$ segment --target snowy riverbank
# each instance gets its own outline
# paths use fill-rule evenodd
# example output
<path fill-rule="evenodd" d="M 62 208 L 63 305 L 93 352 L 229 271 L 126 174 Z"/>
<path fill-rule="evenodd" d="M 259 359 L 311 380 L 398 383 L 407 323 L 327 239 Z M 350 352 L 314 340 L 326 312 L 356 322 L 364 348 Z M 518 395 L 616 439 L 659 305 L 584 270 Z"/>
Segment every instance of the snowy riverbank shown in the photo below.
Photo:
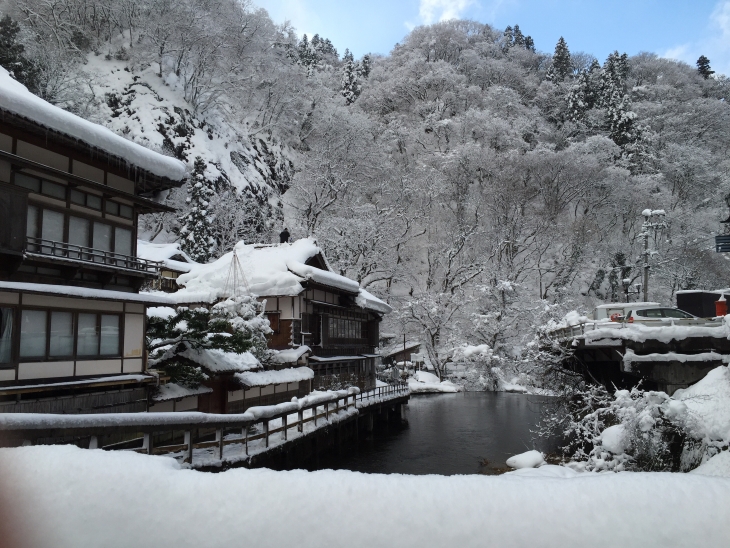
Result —
<path fill-rule="evenodd" d="M 624 547 L 724 545 L 730 535 L 730 479 L 691 474 L 642 473 L 580 474 L 556 465 L 524 470 L 498 477 L 369 475 L 345 471 L 293 472 L 235 469 L 217 475 L 182 469 L 172 458 L 81 449 L 66 446 L 0 449 L 1 486 L 6 520 L 25 541 L 14 545 L 6 534 L 6 546 L 43 548 L 124 547 L 132 546 L 185 547 L 252 545 L 258 547 L 296 546 L 303 548 L 346 544 L 353 547 L 554 546 Z"/>

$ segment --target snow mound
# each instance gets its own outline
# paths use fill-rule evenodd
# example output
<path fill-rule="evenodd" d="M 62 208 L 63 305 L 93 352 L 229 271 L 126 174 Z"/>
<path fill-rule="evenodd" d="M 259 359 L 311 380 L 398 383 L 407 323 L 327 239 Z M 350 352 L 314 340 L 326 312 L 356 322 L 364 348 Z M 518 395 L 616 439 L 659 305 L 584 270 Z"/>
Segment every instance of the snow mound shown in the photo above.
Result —
<path fill-rule="evenodd" d="M 686 389 L 677 390 L 672 397 L 673 400 L 681 402 L 686 406 L 689 415 L 688 419 L 692 422 L 695 430 L 695 435 L 715 440 L 730 440 L 730 371 L 727 366 L 719 366 L 709 372 L 703 379 Z"/>
<path fill-rule="evenodd" d="M 730 478 L 730 452 L 724 451 L 712 457 L 706 462 L 701 465 L 697 468 L 689 472 L 691 474 L 697 474 L 709 476 L 716 476 Z"/>
<path fill-rule="evenodd" d="M 298 368 L 290 368 L 278 370 L 237 373 L 235 376 L 241 383 L 248 387 L 265 386 L 276 384 L 289 383 L 293 383 L 313 379 L 314 375 L 313 370 L 307 367 L 300 367 Z"/>
<path fill-rule="evenodd" d="M 434 374 L 424 371 L 417 371 L 413 377 L 408 380 L 411 393 L 455 393 L 461 391 L 462 388 L 448 380 L 440 382 L 438 377 Z"/>
<path fill-rule="evenodd" d="M 512 468 L 518 469 L 529 468 L 537 468 L 545 464 L 544 457 L 542 453 L 536 450 L 531 450 L 524 453 L 513 456 L 506 460 L 506 464 Z"/>
<path fill-rule="evenodd" d="M 617 456 L 624 453 L 627 447 L 627 439 L 625 426 L 623 424 L 619 424 L 608 427 L 601 433 L 600 440 L 601 446 Z"/>
<path fill-rule="evenodd" d="M 71 113 L 52 105 L 28 91 L 27 88 L 12 78 L 6 69 L 0 67 L 0 109 L 8 111 L 25 118 L 30 119 L 50 129 L 72 137 L 120 158 L 133 165 L 159 176 L 168 178 L 174 181 L 179 181 L 185 178 L 186 170 L 184 164 L 178 160 L 155 152 L 120 136 L 106 128 L 83 119 Z"/>
<path fill-rule="evenodd" d="M 418 382 L 427 383 L 441 383 L 440 379 L 434 374 L 427 372 L 423 371 L 419 371 L 415 373 L 414 377 Z"/>
<path fill-rule="evenodd" d="M 364 474 L 341 470 L 276 472 L 271 470 L 238 468 L 215 474 L 184 469 L 172 458 L 123 452 L 81 449 L 71 446 L 35 446 L 0 450 L 1 496 L 13 504 L 4 504 L 4 535 L 10 527 L 25 546 L 63 548 L 151 546 L 197 547 L 247 544 L 264 547 L 317 548 L 341 544 L 344 538 L 352 548 L 381 547 L 477 548 L 485 545 L 569 547 L 579 544 L 596 548 L 643 546 L 726 546 L 730 528 L 726 515 L 730 502 L 730 479 L 691 474 L 650 473 L 578 475 L 566 468 L 549 466 L 521 470 L 501 476 L 419 476 Z"/>

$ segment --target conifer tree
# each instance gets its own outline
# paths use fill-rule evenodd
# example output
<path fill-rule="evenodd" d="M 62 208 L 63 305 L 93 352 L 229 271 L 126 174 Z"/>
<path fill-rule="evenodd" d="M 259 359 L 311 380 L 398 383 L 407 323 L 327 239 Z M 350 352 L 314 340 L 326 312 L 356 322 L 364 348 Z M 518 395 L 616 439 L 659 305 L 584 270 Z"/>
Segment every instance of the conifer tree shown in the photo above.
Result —
<path fill-rule="evenodd" d="M 520 29 L 519 25 L 515 25 L 513 32 L 513 45 L 521 47 L 525 47 L 525 38 Z"/>
<path fill-rule="evenodd" d="M 7 15 L 0 20 L 0 66 L 4 67 L 11 75 L 11 76 L 24 85 L 32 92 L 39 95 L 38 69 L 34 63 L 33 63 L 24 56 L 25 46 L 19 42 L 18 37 L 20 30 L 19 24 Z"/>
<path fill-rule="evenodd" d="M 708 79 L 711 75 L 715 73 L 715 71 L 711 70 L 710 64 L 710 60 L 705 56 L 701 55 L 696 63 L 698 72 L 704 79 Z"/>
<path fill-rule="evenodd" d="M 209 208 L 211 199 L 216 194 L 205 174 L 206 164 L 199 155 L 195 160 L 192 176 L 188 184 L 188 195 L 186 202 L 190 207 L 180 220 L 181 228 L 179 233 L 181 240 L 180 244 L 182 249 L 196 261 L 206 263 L 213 254 L 215 242 L 213 235 L 213 222 L 216 216 Z"/>
<path fill-rule="evenodd" d="M 353 104 L 362 91 L 358 78 L 358 67 L 355 65 L 352 54 L 347 49 L 343 58 L 344 62 L 342 72 L 341 89 L 341 93 L 345 99 L 347 105 Z"/>
<path fill-rule="evenodd" d="M 572 68 L 570 54 L 567 44 L 562 36 L 561 36 L 555 47 L 552 63 L 552 80 L 563 81 L 571 72 Z"/>
<path fill-rule="evenodd" d="M 359 66 L 359 74 L 365 78 L 367 78 L 371 71 L 371 58 L 369 54 L 363 56 L 362 61 L 358 64 Z"/>
<path fill-rule="evenodd" d="M 504 45 L 505 43 L 505 49 L 507 49 L 511 48 L 514 42 L 514 32 L 512 27 L 511 26 L 507 26 L 503 33 L 505 40 Z"/>
<path fill-rule="evenodd" d="M 525 37 L 525 43 L 524 45 L 526 50 L 530 51 L 534 53 L 536 50 L 534 42 L 531 36 L 529 36 L 529 35 Z"/>

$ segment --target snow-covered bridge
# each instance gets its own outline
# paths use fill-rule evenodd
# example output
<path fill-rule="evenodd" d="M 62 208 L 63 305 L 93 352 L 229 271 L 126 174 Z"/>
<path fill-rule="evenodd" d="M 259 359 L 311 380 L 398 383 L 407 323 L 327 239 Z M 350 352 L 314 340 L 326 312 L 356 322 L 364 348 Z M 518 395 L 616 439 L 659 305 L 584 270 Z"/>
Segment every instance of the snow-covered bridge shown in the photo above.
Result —
<path fill-rule="evenodd" d="M 714 367 L 730 362 L 730 323 L 722 320 L 691 320 L 655 326 L 636 323 L 601 321 L 584 321 L 552 330 L 548 334 L 559 342 L 562 346 L 573 350 L 572 359 L 598 379 L 607 384 L 635 383 L 642 379 L 671 394 L 677 389 L 686 387 L 702 378 Z"/>
<path fill-rule="evenodd" d="M 254 407 L 241 414 L 211 414 L 195 412 L 163 413 L 134 413 L 67 415 L 16 413 L 0 414 L 0 438 L 4 445 L 30 445 L 61 441 L 96 448 L 127 450 L 149 454 L 168 454 L 195 468 L 216 469 L 241 466 L 248 467 L 268 466 L 297 457 L 309 457 L 347 438 L 357 438 L 360 429 L 372 431 L 376 416 L 403 418 L 403 405 L 409 400 L 410 392 L 406 383 L 395 383 L 364 392 L 355 387 L 337 391 L 316 392 L 294 401 L 270 406 Z M 131 443 L 103 445 L 102 440 L 119 438 L 134 439 Z M 160 440 L 169 440 L 165 446 Z"/>

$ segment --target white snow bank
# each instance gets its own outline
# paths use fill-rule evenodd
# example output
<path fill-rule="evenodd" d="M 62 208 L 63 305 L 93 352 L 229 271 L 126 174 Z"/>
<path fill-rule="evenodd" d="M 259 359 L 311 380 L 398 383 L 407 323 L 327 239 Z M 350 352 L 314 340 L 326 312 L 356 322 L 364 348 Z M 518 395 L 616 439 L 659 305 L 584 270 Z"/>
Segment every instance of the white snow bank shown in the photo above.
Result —
<path fill-rule="evenodd" d="M 425 476 L 381 475 L 328 470 L 315 472 L 233 469 L 216 475 L 184 469 L 171 458 L 61 446 L 37 446 L 0 450 L 0 496 L 13 503 L 3 505 L 5 521 L 25 545 L 38 548 L 160 546 L 170 547 L 237 546 L 243 543 L 263 548 L 291 546 L 310 548 L 341 545 L 345 538 L 349 547 L 426 547 L 541 546 L 551 547 L 586 546 L 593 548 L 656 546 L 690 547 L 726 545 L 730 532 L 727 510 L 730 505 L 730 480 L 696 474 L 647 473 L 571 475 L 571 470 L 549 466 L 518 471 L 501 476 Z"/>
<path fill-rule="evenodd" d="M 461 391 L 461 387 L 447 380 L 440 382 L 438 376 L 424 371 L 417 371 L 414 376 L 409 379 L 408 382 L 411 393 L 455 393 Z"/>
<path fill-rule="evenodd" d="M 605 327 L 592 330 L 587 328 L 583 336 L 587 345 L 592 341 L 603 339 L 613 339 L 630 340 L 636 342 L 644 342 L 648 340 L 656 340 L 660 342 L 668 343 L 673 340 L 682 340 L 692 337 L 702 337 L 725 338 L 730 337 L 730 329 L 726 321 L 719 325 L 709 326 L 694 325 L 690 326 L 681 326 L 664 324 L 660 326 L 648 326 L 637 323 L 630 324 L 626 323 L 614 323 L 612 328 Z"/>
<path fill-rule="evenodd" d="M 708 476 L 716 476 L 730 478 L 730 451 L 723 451 L 710 458 L 709 460 L 701 465 L 697 468 L 689 472 L 691 474 L 698 474 Z"/>
<path fill-rule="evenodd" d="M 702 379 L 688 388 L 677 390 L 672 397 L 672 399 L 683 403 L 689 412 L 689 419 L 693 424 L 694 433 L 700 437 L 707 437 L 714 440 L 730 440 L 730 371 L 727 366 L 721 366 L 712 370 Z"/>
<path fill-rule="evenodd" d="M 189 359 L 198 364 L 215 373 L 230 372 L 244 372 L 254 370 L 261 369 L 261 364 L 255 356 L 249 352 L 245 352 L 240 354 L 228 352 L 218 349 L 188 349 L 178 355 Z"/>
<path fill-rule="evenodd" d="M 617 424 L 607 428 L 601 433 L 599 441 L 600 445 L 615 455 L 619 455 L 625 452 L 627 448 L 628 442 L 626 431 L 626 427 L 622 424 Z"/>
<path fill-rule="evenodd" d="M 47 293 L 65 296 L 105 300 L 112 300 L 128 302 L 137 302 L 149 304 L 169 305 L 175 302 L 165 294 L 136 293 L 117 291 L 87 288 L 83 287 L 18 282 L 0 281 L 0 289 L 20 291 L 27 293 Z"/>
<path fill-rule="evenodd" d="M 158 402 L 172 400 L 213 392 L 212 388 L 204 386 L 200 386 L 196 388 L 190 388 L 174 383 L 167 383 L 159 387 L 158 392 L 152 399 Z"/>
<path fill-rule="evenodd" d="M 83 119 L 71 113 L 50 104 L 28 91 L 27 88 L 12 78 L 6 69 L 0 67 L 0 108 L 33 121 L 43 126 L 82 141 L 106 152 L 124 159 L 131 164 L 159 176 L 168 178 L 174 181 L 181 181 L 185 176 L 185 165 L 178 160 L 155 152 L 118 135 L 106 128 Z"/>
<path fill-rule="evenodd" d="M 536 468 L 546 464 L 542 453 L 536 450 L 532 450 L 513 456 L 506 460 L 506 464 L 512 468 L 518 469 L 527 468 Z"/>
<path fill-rule="evenodd" d="M 175 309 L 171 307 L 166 307 L 147 307 L 147 317 L 152 318 L 159 318 L 163 320 L 168 320 L 176 315 L 177 313 Z"/>
<path fill-rule="evenodd" d="M 312 280 L 318 283 L 353 293 L 359 293 L 360 289 L 358 282 L 332 272 L 324 270 L 296 261 L 287 261 L 287 266 L 290 271 L 306 280 Z"/>
<path fill-rule="evenodd" d="M 434 374 L 424 371 L 417 371 L 414 375 L 415 380 L 419 382 L 428 383 L 439 383 L 441 382 L 438 376 Z"/>
<path fill-rule="evenodd" d="M 186 273 L 190 271 L 194 265 L 198 264 L 189 257 L 185 252 L 180 249 L 180 243 L 153 243 L 142 240 L 137 240 L 137 257 L 147 260 L 162 263 L 167 269 Z"/>
<path fill-rule="evenodd" d="M 250 387 L 265 386 L 276 384 L 298 382 L 312 379 L 314 376 L 313 370 L 307 367 L 301 367 L 297 368 L 290 368 L 278 370 L 238 373 L 234 376 L 243 384 Z"/>

